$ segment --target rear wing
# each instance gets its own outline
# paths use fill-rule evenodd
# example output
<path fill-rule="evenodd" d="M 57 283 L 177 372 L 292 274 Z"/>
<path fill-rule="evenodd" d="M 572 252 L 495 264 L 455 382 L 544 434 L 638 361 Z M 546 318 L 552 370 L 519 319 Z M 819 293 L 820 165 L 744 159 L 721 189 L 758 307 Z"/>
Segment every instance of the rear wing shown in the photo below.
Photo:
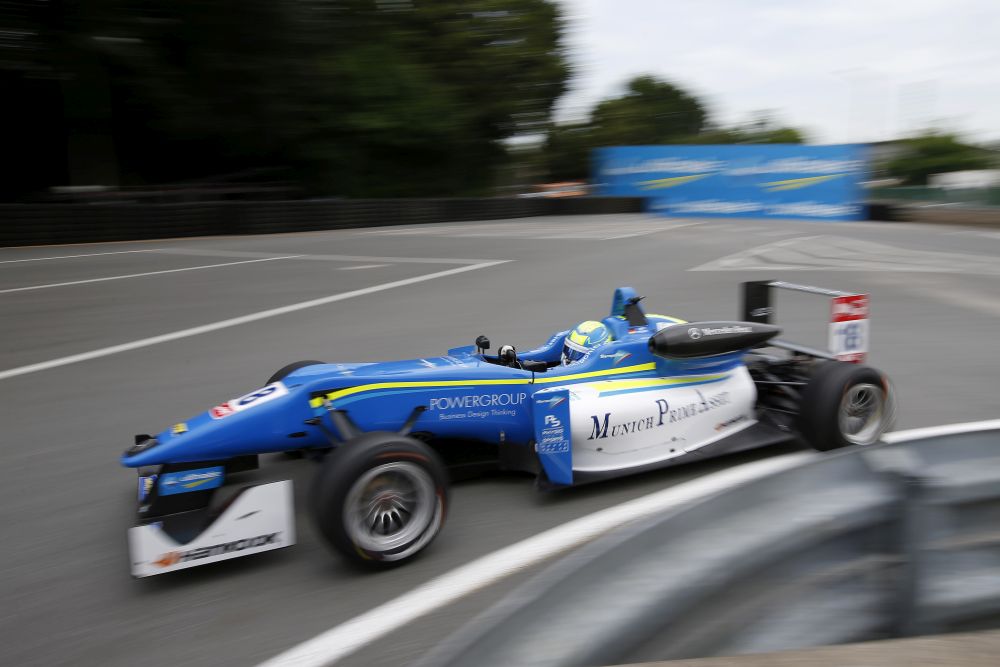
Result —
<path fill-rule="evenodd" d="M 852 293 L 779 281 L 752 281 L 743 283 L 741 320 L 771 325 L 775 310 L 771 298 L 771 289 L 783 289 L 829 297 L 831 304 L 827 351 L 818 350 L 781 340 L 771 340 L 768 345 L 817 357 L 855 363 L 865 363 L 869 344 L 869 295 Z"/>

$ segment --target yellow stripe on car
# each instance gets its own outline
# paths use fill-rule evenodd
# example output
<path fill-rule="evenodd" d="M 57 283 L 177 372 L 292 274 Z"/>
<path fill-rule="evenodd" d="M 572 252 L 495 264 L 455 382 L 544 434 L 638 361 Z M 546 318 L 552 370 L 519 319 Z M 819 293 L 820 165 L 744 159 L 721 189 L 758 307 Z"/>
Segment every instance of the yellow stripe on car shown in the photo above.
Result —
<path fill-rule="evenodd" d="M 609 380 L 593 383 L 588 386 L 601 391 L 612 391 L 665 386 L 672 386 L 716 381 L 728 377 L 727 373 L 669 378 L 661 378 Z"/>
<path fill-rule="evenodd" d="M 557 383 L 579 379 L 640 372 L 655 369 L 656 364 L 652 362 L 650 363 L 620 368 L 613 368 L 563 376 L 541 377 L 536 377 L 535 384 Z"/>
<path fill-rule="evenodd" d="M 449 380 L 437 381 L 389 382 L 361 385 L 331 392 L 322 397 L 317 397 L 310 400 L 310 406 L 314 408 L 322 407 L 326 401 L 333 401 L 359 393 L 386 389 L 409 388 L 425 388 L 438 387 L 442 388 L 499 385 L 524 385 L 533 383 L 530 378 L 513 378 L 498 380 Z M 534 384 L 560 383 L 574 380 L 613 375 L 619 375 L 655 370 L 655 363 L 651 362 L 618 369 L 614 368 L 575 374 L 546 377 L 535 377 Z"/>

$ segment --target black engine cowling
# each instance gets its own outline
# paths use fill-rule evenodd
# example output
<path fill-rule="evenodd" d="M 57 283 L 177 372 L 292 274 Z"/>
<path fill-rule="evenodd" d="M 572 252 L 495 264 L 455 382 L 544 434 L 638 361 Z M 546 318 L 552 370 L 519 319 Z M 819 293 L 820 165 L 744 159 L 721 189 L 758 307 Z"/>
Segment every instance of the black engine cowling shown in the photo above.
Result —
<path fill-rule="evenodd" d="M 720 355 L 758 346 L 781 333 L 781 329 L 772 325 L 750 322 L 728 321 L 711 321 L 680 324 L 660 330 L 649 339 L 649 349 L 655 355 L 669 359 L 685 359 Z"/>

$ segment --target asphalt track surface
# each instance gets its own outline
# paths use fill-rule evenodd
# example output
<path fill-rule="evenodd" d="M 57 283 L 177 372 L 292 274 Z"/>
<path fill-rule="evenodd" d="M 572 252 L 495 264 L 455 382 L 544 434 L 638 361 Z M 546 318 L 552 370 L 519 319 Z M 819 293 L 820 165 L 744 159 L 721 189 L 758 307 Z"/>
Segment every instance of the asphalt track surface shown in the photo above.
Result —
<path fill-rule="evenodd" d="M 646 295 L 649 310 L 694 320 L 736 318 L 740 280 L 782 279 L 872 294 L 872 363 L 888 371 L 898 385 L 900 429 L 998 417 L 996 343 L 1000 320 L 1000 233 L 949 227 L 898 224 L 677 220 L 625 215 L 549 218 L 263 236 L 0 249 L 0 397 L 3 425 L 0 447 L 0 505 L 4 542 L 0 557 L 0 665 L 252 665 L 472 560 L 569 520 L 730 465 L 780 453 L 768 450 L 555 494 L 537 494 L 526 477 L 493 477 L 456 484 L 449 523 L 424 556 L 406 567 L 375 574 L 361 572 L 327 554 L 300 508 L 295 548 L 139 581 L 129 578 L 125 536 L 134 513 L 134 474 L 116 463 L 134 433 L 155 431 L 261 385 L 276 368 L 295 360 L 368 361 L 437 355 L 486 333 L 495 343 L 528 348 L 581 320 L 605 316 L 615 287 L 630 284 Z M 414 658 L 491 598 L 490 590 L 422 620 L 348 659 L 344 664 L 400 664 Z M 778 322 L 788 324 L 788 338 L 823 344 L 829 307 L 822 298 L 788 294 L 778 300 Z M 266 458 L 259 478 L 293 478 L 300 501 L 312 474 L 311 463 Z"/>

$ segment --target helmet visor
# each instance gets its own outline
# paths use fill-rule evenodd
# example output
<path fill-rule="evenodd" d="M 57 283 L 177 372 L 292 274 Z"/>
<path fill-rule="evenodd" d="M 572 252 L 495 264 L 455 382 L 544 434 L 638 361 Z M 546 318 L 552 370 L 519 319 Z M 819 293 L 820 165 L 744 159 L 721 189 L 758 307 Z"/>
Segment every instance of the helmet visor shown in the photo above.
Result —
<path fill-rule="evenodd" d="M 564 343 L 561 360 L 564 366 L 565 365 L 576 362 L 583 358 L 590 349 L 568 339 L 568 336 Z"/>

